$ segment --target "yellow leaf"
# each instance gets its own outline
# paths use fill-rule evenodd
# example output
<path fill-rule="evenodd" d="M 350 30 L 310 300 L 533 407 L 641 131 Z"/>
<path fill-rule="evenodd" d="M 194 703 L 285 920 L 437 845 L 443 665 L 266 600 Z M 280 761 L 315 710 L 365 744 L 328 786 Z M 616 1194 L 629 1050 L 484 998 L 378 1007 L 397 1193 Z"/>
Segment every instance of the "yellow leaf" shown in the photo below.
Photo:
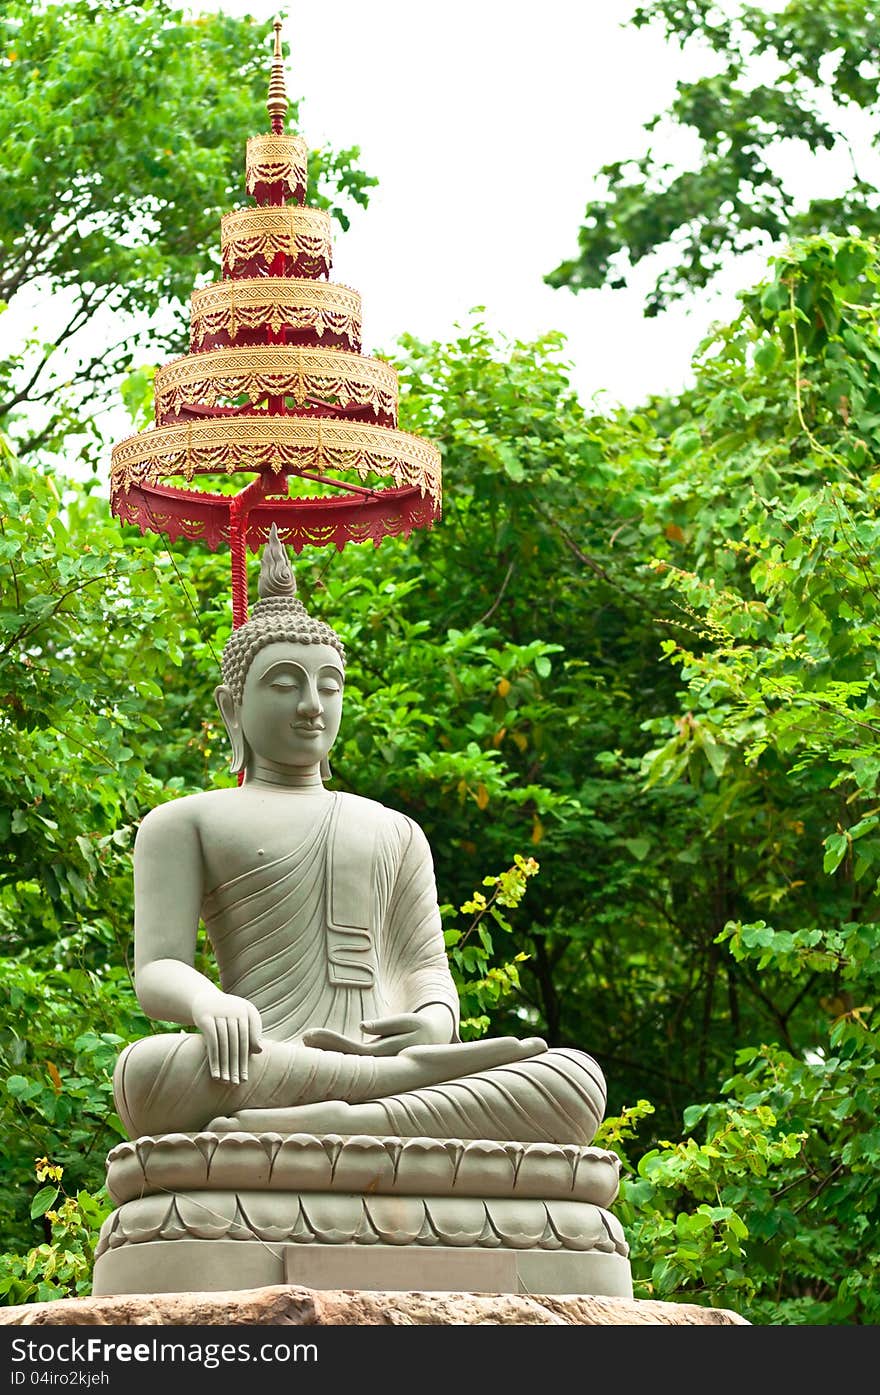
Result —
<path fill-rule="evenodd" d="M 480 783 L 477 790 L 476 801 L 479 809 L 482 810 L 486 808 L 489 802 L 490 796 L 484 784 Z"/>
<path fill-rule="evenodd" d="M 533 823 L 533 827 L 531 837 L 531 841 L 535 844 L 539 843 L 542 839 L 545 831 L 543 825 L 540 820 L 536 817 Z"/>
<path fill-rule="evenodd" d="M 506 677 L 502 677 L 498 682 L 496 690 L 499 696 L 506 697 L 511 690 L 511 685 L 509 681 Z"/>
<path fill-rule="evenodd" d="M 56 1094 L 61 1093 L 63 1087 L 61 1078 L 57 1067 L 52 1061 L 47 1061 L 46 1064 Z"/>
<path fill-rule="evenodd" d="M 528 740 L 525 734 L 521 732 L 513 732 L 511 736 L 521 753 L 526 751 L 528 744 Z"/>
<path fill-rule="evenodd" d="M 506 727 L 500 727 L 493 736 L 492 743 L 493 747 L 499 748 L 506 734 Z"/>

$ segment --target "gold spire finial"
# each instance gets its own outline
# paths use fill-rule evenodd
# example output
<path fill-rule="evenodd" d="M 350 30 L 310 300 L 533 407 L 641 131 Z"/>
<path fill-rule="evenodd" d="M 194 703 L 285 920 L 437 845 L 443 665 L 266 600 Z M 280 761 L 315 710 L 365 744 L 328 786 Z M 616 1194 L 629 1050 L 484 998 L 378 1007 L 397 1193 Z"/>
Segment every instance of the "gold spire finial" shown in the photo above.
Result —
<path fill-rule="evenodd" d="M 273 25 L 275 37 L 273 58 L 266 106 L 270 116 L 273 133 L 277 135 L 283 134 L 284 126 L 284 118 L 289 106 L 285 85 L 281 38 L 282 22 L 276 19 Z"/>

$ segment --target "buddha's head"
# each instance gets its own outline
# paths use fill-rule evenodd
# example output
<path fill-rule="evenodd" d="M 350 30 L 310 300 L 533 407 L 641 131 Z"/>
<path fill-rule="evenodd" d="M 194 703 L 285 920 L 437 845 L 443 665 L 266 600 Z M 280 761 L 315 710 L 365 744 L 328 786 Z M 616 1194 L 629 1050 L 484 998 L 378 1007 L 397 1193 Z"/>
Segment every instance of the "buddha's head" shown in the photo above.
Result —
<path fill-rule="evenodd" d="M 318 770 L 325 779 L 329 776 L 328 755 L 337 734 L 341 717 L 345 654 L 340 638 L 327 624 L 309 616 L 296 594 L 296 581 L 274 524 L 262 558 L 258 601 L 250 618 L 232 633 L 222 653 L 222 683 L 214 692 L 232 747 L 231 771 L 246 771 L 253 757 L 300 774 Z"/>

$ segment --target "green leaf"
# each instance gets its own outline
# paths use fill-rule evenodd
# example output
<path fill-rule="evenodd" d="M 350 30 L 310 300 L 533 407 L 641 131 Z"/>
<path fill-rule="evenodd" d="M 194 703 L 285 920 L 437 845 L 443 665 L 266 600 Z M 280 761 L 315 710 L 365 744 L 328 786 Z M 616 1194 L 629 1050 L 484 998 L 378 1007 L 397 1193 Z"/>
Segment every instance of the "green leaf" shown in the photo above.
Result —
<path fill-rule="evenodd" d="M 59 1194 L 59 1187 L 48 1185 L 40 1189 L 33 1198 L 30 1209 L 31 1220 L 44 1216 L 47 1211 L 51 1209 Z"/>
<path fill-rule="evenodd" d="M 834 834 L 827 837 L 824 844 L 826 850 L 823 860 L 823 869 L 828 875 L 836 871 L 848 851 L 849 845 L 849 838 L 844 834 Z"/>
<path fill-rule="evenodd" d="M 503 440 L 497 443 L 497 451 L 502 463 L 505 474 L 513 481 L 519 483 L 525 478 L 525 470 L 515 449 Z"/>
<path fill-rule="evenodd" d="M 651 849 L 652 843 L 650 839 L 645 837 L 636 837 L 634 838 L 628 838 L 623 840 L 625 846 L 636 860 L 640 862 L 644 861 Z"/>
<path fill-rule="evenodd" d="M 691 1130 L 705 1117 L 709 1106 L 705 1105 L 693 1105 L 684 1110 L 683 1115 L 683 1121 L 686 1129 Z"/>

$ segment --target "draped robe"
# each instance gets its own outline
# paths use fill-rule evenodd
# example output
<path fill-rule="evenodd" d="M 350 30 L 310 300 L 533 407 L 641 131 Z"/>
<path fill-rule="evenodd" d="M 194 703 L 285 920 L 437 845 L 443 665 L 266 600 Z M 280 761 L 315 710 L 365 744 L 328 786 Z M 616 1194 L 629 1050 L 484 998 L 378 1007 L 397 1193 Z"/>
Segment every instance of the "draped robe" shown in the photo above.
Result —
<path fill-rule="evenodd" d="M 213 890 L 203 903 L 203 917 L 217 959 L 223 990 L 253 1001 L 261 1014 L 265 1036 L 274 1041 L 298 1041 L 307 1030 L 324 1027 L 359 1038 L 361 1021 L 416 1010 L 431 1003 L 445 1003 L 457 1025 L 459 1006 L 440 931 L 431 857 L 424 835 L 411 819 L 358 796 L 335 793 L 302 843 L 281 859 L 256 868 Z"/>
<path fill-rule="evenodd" d="M 408 817 L 357 796 L 335 793 L 296 847 L 215 887 L 203 900 L 202 914 L 217 961 L 223 991 L 252 1001 L 263 1019 L 263 1050 L 251 1056 L 248 1081 L 236 1084 L 211 1079 L 203 1038 L 197 1033 L 157 1035 L 132 1044 L 120 1056 L 114 1080 L 117 1108 L 131 1136 L 203 1129 L 215 1117 L 245 1110 L 290 1108 L 337 1100 L 352 1108 L 352 1132 L 361 1132 L 356 1107 L 370 1105 L 369 1131 L 393 1135 L 590 1143 L 604 1111 L 605 1089 L 600 1067 L 582 1051 L 556 1049 L 524 1057 L 522 1044 L 510 1038 L 468 1044 L 457 1041 L 458 999 L 445 954 L 430 850 L 422 831 Z M 389 1058 L 310 1048 L 301 1041 L 305 1032 L 322 1027 L 361 1039 L 361 1021 L 417 1010 L 435 1002 L 447 1005 L 456 1027 L 451 1045 L 415 1047 Z"/>

